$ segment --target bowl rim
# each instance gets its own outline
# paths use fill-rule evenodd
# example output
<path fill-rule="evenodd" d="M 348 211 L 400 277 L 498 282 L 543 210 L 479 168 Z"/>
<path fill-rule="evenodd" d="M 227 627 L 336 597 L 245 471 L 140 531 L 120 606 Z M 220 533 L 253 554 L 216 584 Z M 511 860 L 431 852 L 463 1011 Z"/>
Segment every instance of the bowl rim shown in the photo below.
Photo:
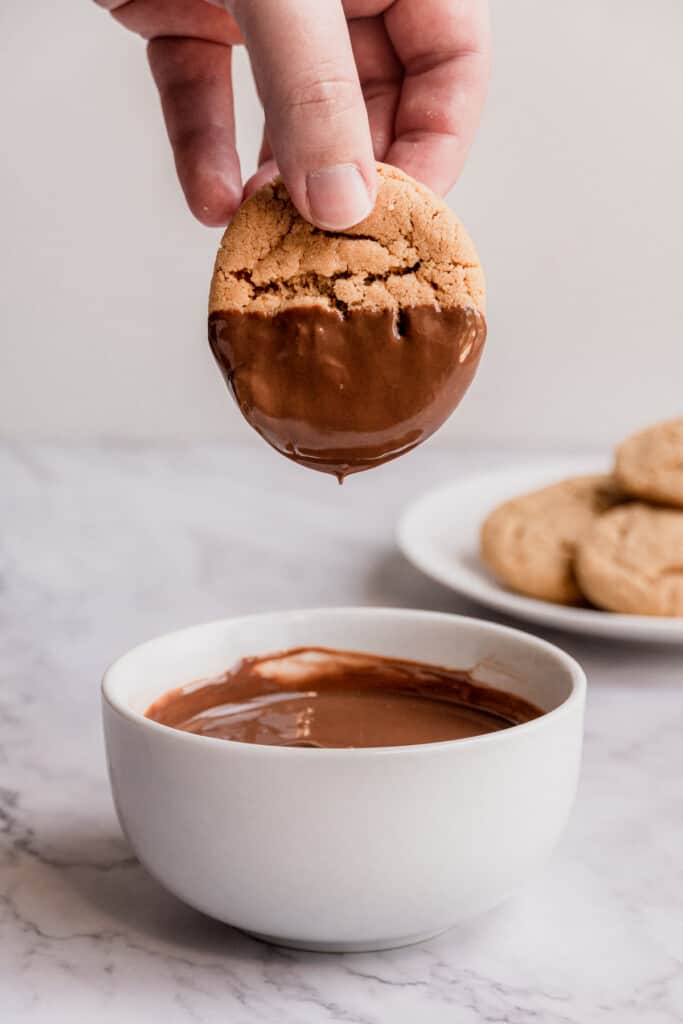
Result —
<path fill-rule="evenodd" d="M 103 705 L 136 726 L 181 743 L 208 744 L 229 754 L 239 751 L 240 755 L 277 758 L 340 759 L 385 757 L 399 754 L 417 757 L 437 750 L 464 749 L 472 746 L 505 742 L 545 727 L 584 702 L 587 686 L 586 674 L 578 661 L 558 646 L 524 630 L 472 616 L 429 610 L 398 607 L 350 605 L 267 611 L 224 617 L 159 634 L 130 648 L 110 663 L 103 675 L 100 690 Z M 275 619 L 283 623 L 303 617 L 332 618 L 349 614 L 373 617 L 408 618 L 470 625 L 496 636 L 508 636 L 517 642 L 547 653 L 566 670 L 571 683 L 571 691 L 560 704 L 533 720 L 515 725 L 508 729 L 476 736 L 428 743 L 375 747 L 343 748 L 303 748 L 245 742 L 187 732 L 152 720 L 130 707 L 128 703 L 114 693 L 113 677 L 121 662 L 149 646 L 183 634 L 189 634 L 230 624 L 235 626 L 261 619 Z"/>

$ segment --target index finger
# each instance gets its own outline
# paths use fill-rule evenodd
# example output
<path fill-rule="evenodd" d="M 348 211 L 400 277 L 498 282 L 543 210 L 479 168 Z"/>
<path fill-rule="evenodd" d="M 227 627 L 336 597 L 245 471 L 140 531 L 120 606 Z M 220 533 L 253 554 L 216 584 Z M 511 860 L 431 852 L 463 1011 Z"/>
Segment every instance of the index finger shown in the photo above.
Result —
<path fill-rule="evenodd" d="M 387 30 L 395 50 L 405 69 L 405 75 L 395 122 L 395 139 L 386 157 L 387 162 L 398 166 L 439 194 L 445 194 L 459 176 L 478 123 L 486 94 L 490 61 L 490 34 L 487 0 L 422 0 L 418 5 L 411 0 L 397 0 L 385 14 Z"/>
<path fill-rule="evenodd" d="M 323 229 L 344 230 L 366 217 L 372 208 L 376 184 L 376 174 L 368 119 L 341 0 L 225 0 L 245 38 L 265 115 L 268 135 L 277 164 L 295 205 L 304 217 Z"/>

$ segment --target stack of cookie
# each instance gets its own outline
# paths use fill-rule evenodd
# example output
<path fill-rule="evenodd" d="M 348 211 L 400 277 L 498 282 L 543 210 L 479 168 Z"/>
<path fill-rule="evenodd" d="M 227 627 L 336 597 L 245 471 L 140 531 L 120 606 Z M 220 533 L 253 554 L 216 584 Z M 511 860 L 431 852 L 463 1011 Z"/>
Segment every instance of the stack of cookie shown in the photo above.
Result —
<path fill-rule="evenodd" d="M 486 519 L 481 529 L 481 551 L 484 562 L 507 587 L 524 595 L 559 604 L 576 605 L 588 602 L 606 611 L 655 616 L 683 616 L 683 418 L 656 425 L 629 438 L 618 447 L 613 475 L 575 477 L 508 501 L 493 511 Z"/>

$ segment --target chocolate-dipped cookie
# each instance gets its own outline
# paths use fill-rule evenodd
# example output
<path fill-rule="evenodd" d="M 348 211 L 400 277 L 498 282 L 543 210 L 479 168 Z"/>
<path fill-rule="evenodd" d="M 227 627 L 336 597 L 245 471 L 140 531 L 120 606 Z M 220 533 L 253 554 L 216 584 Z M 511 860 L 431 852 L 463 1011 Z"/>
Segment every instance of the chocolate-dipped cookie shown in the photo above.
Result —
<path fill-rule="evenodd" d="M 240 208 L 223 236 L 212 280 L 209 309 L 209 338 L 214 355 L 245 418 L 276 450 L 305 466 L 335 474 L 338 478 L 382 463 L 412 449 L 441 426 L 460 401 L 475 374 L 486 335 L 484 277 L 471 240 L 451 210 L 429 190 L 393 167 L 378 165 L 378 197 L 371 216 L 342 234 L 316 229 L 297 213 L 280 179 L 260 189 Z"/>

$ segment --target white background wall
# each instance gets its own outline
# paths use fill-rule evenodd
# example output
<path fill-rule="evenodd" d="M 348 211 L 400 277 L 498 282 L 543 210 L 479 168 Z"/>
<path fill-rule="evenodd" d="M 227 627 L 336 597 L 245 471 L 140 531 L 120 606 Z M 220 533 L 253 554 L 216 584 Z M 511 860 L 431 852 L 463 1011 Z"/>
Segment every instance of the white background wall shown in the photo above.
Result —
<path fill-rule="evenodd" d="M 650 419 L 683 412 L 683 332 L 680 307 L 683 266 L 682 4 L 675 0 L 493 0 L 496 64 L 486 117 L 465 174 L 451 201 L 475 237 L 487 272 L 490 296 L 489 348 L 476 385 L 441 437 L 447 439 L 602 443 Z M 205 305 L 210 270 L 219 235 L 193 222 L 178 190 L 141 42 L 125 33 L 87 0 L 5 0 L 0 6 L 2 122 L 0 176 L 0 436 L 81 439 L 251 437 L 224 390 L 205 343 Z M 244 59 L 238 59 L 240 140 L 245 170 L 252 169 L 261 122 Z"/>

